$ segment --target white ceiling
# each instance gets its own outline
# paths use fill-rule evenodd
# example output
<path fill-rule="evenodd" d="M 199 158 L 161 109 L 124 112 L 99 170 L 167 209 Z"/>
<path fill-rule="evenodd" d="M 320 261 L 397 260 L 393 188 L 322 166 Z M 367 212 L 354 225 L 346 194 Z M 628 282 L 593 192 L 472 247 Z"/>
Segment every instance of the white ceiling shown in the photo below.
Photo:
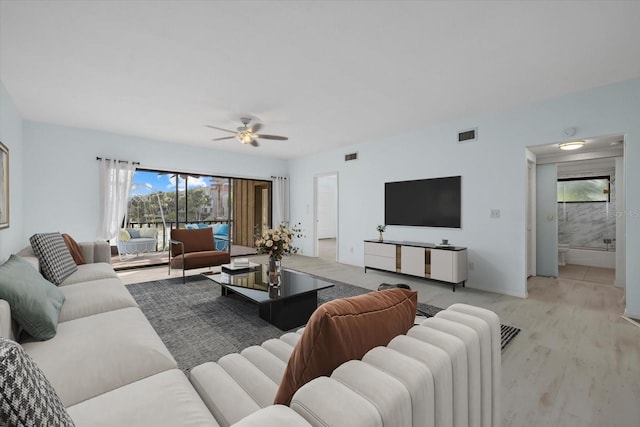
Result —
<path fill-rule="evenodd" d="M 506 108 L 640 76 L 640 2 L 478 1 L 473 2 L 399 1 L 296 1 L 0 1 L 0 77 L 24 119 L 106 131 L 270 157 L 292 158 Z M 246 113 L 264 123 L 263 133 L 289 136 L 289 142 L 264 141 L 258 149 L 232 140 L 213 142 L 209 139 L 228 135 L 208 128 L 204 124 L 234 129 Z"/>

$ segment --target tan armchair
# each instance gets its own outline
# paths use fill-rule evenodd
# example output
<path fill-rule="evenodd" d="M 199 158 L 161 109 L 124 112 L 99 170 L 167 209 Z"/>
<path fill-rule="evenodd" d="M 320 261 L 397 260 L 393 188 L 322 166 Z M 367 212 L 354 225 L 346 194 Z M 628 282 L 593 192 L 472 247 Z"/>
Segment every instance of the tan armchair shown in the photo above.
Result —
<path fill-rule="evenodd" d="M 183 283 L 185 283 L 185 270 L 198 268 L 218 266 L 223 264 L 230 263 L 230 253 L 227 251 L 221 251 L 215 250 L 214 238 L 211 228 L 204 228 L 200 229 L 175 229 L 171 231 L 169 262 L 169 274 L 171 274 L 171 268 L 178 268 L 183 270 Z"/>

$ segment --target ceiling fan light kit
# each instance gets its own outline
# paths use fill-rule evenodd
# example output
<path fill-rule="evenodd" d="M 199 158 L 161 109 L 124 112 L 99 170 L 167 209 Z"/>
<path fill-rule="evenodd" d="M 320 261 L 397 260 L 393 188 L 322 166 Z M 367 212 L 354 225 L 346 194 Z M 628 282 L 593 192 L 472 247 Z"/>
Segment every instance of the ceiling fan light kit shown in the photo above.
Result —
<path fill-rule="evenodd" d="M 251 135 L 247 132 L 241 132 L 243 133 L 239 133 L 236 135 L 236 139 L 240 142 L 244 144 L 249 144 L 253 142 L 254 140 Z"/>
<path fill-rule="evenodd" d="M 258 134 L 257 132 L 261 129 L 262 125 L 257 123 L 250 127 L 248 126 L 252 118 L 242 117 L 241 120 L 243 126 L 239 127 L 234 131 L 210 125 L 204 125 L 217 130 L 221 130 L 227 132 L 233 133 L 236 135 L 212 139 L 213 141 L 217 141 L 229 139 L 234 139 L 234 138 L 243 144 L 249 144 L 255 147 L 259 146 L 257 139 L 281 140 L 283 141 L 289 138 L 282 136 Z"/>

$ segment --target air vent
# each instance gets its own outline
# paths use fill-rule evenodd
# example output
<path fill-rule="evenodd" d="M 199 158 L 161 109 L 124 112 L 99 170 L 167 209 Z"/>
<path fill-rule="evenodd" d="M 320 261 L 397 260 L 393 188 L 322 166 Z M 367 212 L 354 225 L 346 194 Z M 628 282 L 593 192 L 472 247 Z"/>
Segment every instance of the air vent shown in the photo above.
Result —
<path fill-rule="evenodd" d="M 356 152 L 353 153 L 345 154 L 345 161 L 350 161 L 359 159 L 358 158 L 358 153 Z"/>
<path fill-rule="evenodd" d="M 462 131 L 458 133 L 458 143 L 464 143 L 477 140 L 477 128 L 473 128 L 468 130 Z"/>

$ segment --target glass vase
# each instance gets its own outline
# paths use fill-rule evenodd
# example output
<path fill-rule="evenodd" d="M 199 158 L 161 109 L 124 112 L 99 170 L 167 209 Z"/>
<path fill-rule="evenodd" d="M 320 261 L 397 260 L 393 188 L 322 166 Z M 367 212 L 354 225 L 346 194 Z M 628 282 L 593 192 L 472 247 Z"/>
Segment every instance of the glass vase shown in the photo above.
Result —
<path fill-rule="evenodd" d="M 276 287 L 280 285 L 281 273 L 281 260 L 274 256 L 270 256 L 268 262 L 268 282 L 269 286 L 276 286 Z"/>

